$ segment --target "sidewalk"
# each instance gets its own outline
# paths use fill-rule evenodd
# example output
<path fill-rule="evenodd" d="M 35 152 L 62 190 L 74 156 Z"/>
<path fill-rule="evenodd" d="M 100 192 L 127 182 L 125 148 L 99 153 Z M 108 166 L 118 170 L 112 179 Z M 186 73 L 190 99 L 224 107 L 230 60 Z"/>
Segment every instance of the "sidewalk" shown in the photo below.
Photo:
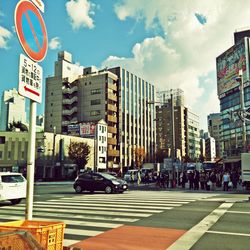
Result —
<path fill-rule="evenodd" d="M 54 181 L 50 182 L 46 181 L 48 182 L 36 181 L 34 185 L 38 186 L 41 185 L 73 185 L 74 183 L 74 181 Z"/>

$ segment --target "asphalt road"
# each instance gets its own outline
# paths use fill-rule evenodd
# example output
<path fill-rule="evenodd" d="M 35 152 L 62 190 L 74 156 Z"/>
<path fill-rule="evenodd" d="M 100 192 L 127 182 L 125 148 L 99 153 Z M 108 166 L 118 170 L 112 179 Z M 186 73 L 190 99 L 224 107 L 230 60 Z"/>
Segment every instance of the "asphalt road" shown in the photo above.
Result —
<path fill-rule="evenodd" d="M 107 195 L 103 193 L 97 193 L 93 194 L 85 193 L 79 195 L 75 194 L 71 184 L 57 185 L 35 185 L 34 208 L 34 219 L 39 218 L 65 221 L 67 225 L 65 236 L 65 244 L 77 246 L 89 250 L 103 250 L 122 249 L 126 250 L 183 249 L 250 249 L 250 204 L 248 200 L 249 194 L 237 194 L 221 192 L 191 192 L 187 190 L 169 191 L 132 190 L 124 193 Z M 23 217 L 25 204 L 10 206 L 4 203 L 0 203 L 0 221 L 7 221 L 18 216 Z"/>

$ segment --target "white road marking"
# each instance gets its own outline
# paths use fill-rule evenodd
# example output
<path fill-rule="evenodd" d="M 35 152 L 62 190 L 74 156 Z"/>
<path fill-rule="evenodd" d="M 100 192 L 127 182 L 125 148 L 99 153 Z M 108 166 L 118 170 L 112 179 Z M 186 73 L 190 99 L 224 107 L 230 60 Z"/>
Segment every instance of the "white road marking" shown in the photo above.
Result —
<path fill-rule="evenodd" d="M 60 209 L 60 212 L 64 213 L 68 213 L 70 217 L 71 216 L 73 217 L 76 215 L 70 215 L 70 213 L 74 213 L 78 215 L 81 214 L 99 214 L 104 215 L 102 214 L 109 215 L 123 216 L 134 217 L 138 217 L 145 218 L 150 216 L 153 214 L 147 213 L 135 213 L 117 212 L 105 211 L 105 207 L 103 210 L 104 211 L 92 211 L 84 210 L 79 210 L 79 208 L 77 209 Z M 36 211 L 43 211 L 52 212 L 52 210 L 49 208 L 36 208 Z M 8 207 L 7 209 L 13 210 L 17 210 L 17 208 L 13 207 Z M 58 212 L 58 209 L 57 211 L 53 211 L 59 213 Z"/>
<path fill-rule="evenodd" d="M 220 234 L 229 235 L 243 236 L 250 237 L 250 234 L 236 233 L 231 232 L 227 232 L 213 231 L 207 231 L 206 233 Z"/>
<path fill-rule="evenodd" d="M 87 230 L 79 229 L 74 229 L 66 228 L 65 230 L 65 234 L 79 235 L 82 236 L 95 236 L 100 234 L 104 232 L 102 231 Z"/>
<path fill-rule="evenodd" d="M 196 225 L 193 227 L 183 235 L 168 248 L 168 250 L 181 250 L 179 249 L 186 250 L 191 249 L 192 246 L 209 230 L 209 228 L 217 222 L 221 216 L 225 214 L 226 212 L 234 203 L 224 203 L 214 210 L 207 216 L 201 221 Z"/>
<path fill-rule="evenodd" d="M 133 212 L 137 212 L 139 211 L 149 213 L 160 213 L 164 211 L 162 210 L 157 210 L 139 209 L 123 208 L 113 208 L 105 207 L 105 211 L 113 211 L 115 209 L 115 211 L 120 211 Z M 39 204 L 36 203 L 32 206 L 35 207 L 48 207 L 48 206 L 52 208 L 75 208 L 75 206 L 70 203 L 65 203 L 65 205 L 61 205 L 57 203 L 53 203 Z M 97 210 L 104 210 L 103 207 L 93 207 L 84 205 L 84 209 Z"/>
<path fill-rule="evenodd" d="M 82 219 L 93 220 L 107 221 L 120 222 L 135 222 L 139 220 L 140 219 L 136 219 L 121 217 L 112 217 L 104 216 L 86 215 L 74 215 L 68 214 L 70 215 L 59 214 L 55 214 L 55 212 L 51 211 L 51 213 L 46 213 L 34 211 L 33 214 L 34 216 L 32 217 L 37 217 L 38 215 L 43 216 L 54 218 L 55 217 L 67 218 L 72 217 L 70 218 L 78 219 L 78 221 Z M 23 208 L 22 211 L 15 211 L 15 214 L 22 214 L 24 218 L 25 216 L 25 211 Z M 7 211 L 1 211 L 1 213 L 5 214 L 7 214 L 6 217 L 7 219 L 9 215 L 9 212 Z M 2 214 L 0 215 L 3 216 Z"/>
<path fill-rule="evenodd" d="M 72 202 L 71 204 L 82 206 L 86 206 L 99 207 L 116 207 L 133 208 L 144 208 L 151 209 L 149 208 L 156 209 L 169 209 L 169 207 L 178 207 L 182 205 L 183 204 L 175 204 L 163 205 L 153 206 L 145 205 L 141 206 L 136 204 L 134 205 L 118 204 L 117 203 L 101 202 L 94 204 L 92 202 L 86 201 L 82 201 L 78 202 Z M 55 203 L 62 205 L 70 204 L 68 203 L 62 202 L 55 200 L 47 200 L 49 201 L 45 203 L 53 202 L 53 203 L 57 202 Z M 46 202 L 34 202 L 37 204 L 41 204 Z"/>
<path fill-rule="evenodd" d="M 67 247 L 74 244 L 80 242 L 78 240 L 64 239 L 63 243 L 64 244 L 62 245 Z"/>
<path fill-rule="evenodd" d="M 242 211 L 227 211 L 227 213 L 231 213 L 240 214 L 250 214 L 250 212 Z"/>

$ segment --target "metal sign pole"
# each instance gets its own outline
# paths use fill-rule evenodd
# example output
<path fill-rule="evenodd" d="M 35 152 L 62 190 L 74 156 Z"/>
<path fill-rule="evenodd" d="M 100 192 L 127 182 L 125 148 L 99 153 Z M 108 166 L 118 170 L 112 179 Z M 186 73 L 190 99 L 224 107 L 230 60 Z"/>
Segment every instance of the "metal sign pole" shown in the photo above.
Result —
<path fill-rule="evenodd" d="M 36 114 L 37 104 L 34 100 L 30 100 L 30 112 L 29 133 L 28 153 L 27 158 L 27 189 L 26 206 L 26 210 L 25 214 L 26 220 L 32 220 L 33 212 L 33 201 L 34 185 L 35 155 L 35 151 L 36 131 Z"/>

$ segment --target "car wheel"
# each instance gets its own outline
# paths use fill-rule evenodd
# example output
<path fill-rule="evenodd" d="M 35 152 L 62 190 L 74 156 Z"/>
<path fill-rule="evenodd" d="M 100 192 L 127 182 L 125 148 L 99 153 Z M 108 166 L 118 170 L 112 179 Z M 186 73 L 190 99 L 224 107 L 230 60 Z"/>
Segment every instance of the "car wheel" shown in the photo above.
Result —
<path fill-rule="evenodd" d="M 13 199 L 9 201 L 14 205 L 19 204 L 21 201 L 21 199 Z"/>
<path fill-rule="evenodd" d="M 83 192 L 81 191 L 83 191 L 81 186 L 79 185 L 78 184 L 75 188 L 75 192 L 79 194 Z"/>
<path fill-rule="evenodd" d="M 111 186 L 106 186 L 105 189 L 105 193 L 108 194 L 112 193 L 112 191 L 113 191 Z"/>

